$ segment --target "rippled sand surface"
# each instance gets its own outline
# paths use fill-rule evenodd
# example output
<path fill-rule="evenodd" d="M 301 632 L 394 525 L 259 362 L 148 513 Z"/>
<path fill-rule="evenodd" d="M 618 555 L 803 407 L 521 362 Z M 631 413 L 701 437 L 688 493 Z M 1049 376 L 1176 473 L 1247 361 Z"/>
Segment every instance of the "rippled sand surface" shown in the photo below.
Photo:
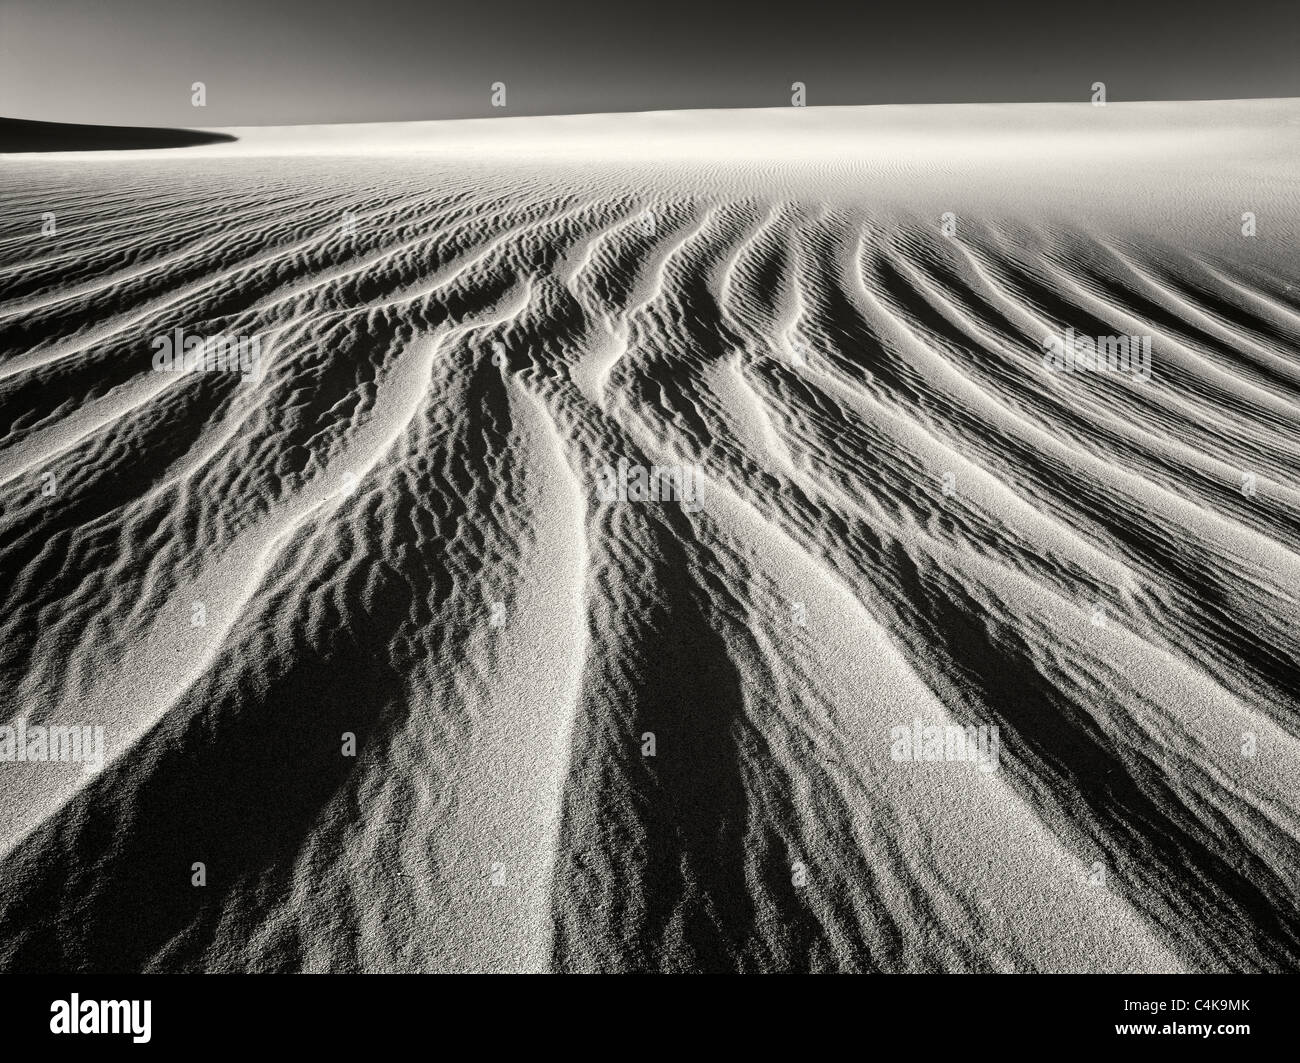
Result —
<path fill-rule="evenodd" d="M 235 132 L 238 142 L 157 152 L 0 156 L 0 721 L 103 727 L 104 764 L 0 762 L 0 969 L 15 970 L 1295 971 L 1300 962 L 1300 102 L 716 112 Z M 1049 371 L 1042 341 L 1065 333 L 1150 337 L 1150 375 Z M 155 372 L 155 339 L 177 331 L 258 339 L 256 371 Z M 996 727 L 997 763 L 898 757 L 897 728 Z M 687 499 L 609 498 L 603 470 L 620 465 L 687 475 Z"/>

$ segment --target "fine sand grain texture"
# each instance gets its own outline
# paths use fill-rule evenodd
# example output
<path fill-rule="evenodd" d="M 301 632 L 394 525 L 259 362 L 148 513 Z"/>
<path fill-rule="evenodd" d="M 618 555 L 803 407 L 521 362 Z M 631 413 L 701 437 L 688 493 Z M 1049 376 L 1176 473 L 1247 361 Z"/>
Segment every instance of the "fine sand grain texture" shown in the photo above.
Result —
<path fill-rule="evenodd" d="M 1297 971 L 1300 956 L 1300 100 L 1200 103 L 783 109 L 218 131 L 237 140 L 158 150 L 0 154 L 0 724 L 0 944 L 3 971 Z M 1045 337 L 1146 340 L 1149 372 L 1049 367 Z M 178 335 L 256 338 L 252 364 L 159 373 L 155 339 Z M 51 726 L 103 727 L 103 765 L 17 757 L 18 735 Z M 673 497 L 638 498 L 636 469 L 675 472 Z M 956 727 L 987 738 L 982 761 L 954 755 Z"/>

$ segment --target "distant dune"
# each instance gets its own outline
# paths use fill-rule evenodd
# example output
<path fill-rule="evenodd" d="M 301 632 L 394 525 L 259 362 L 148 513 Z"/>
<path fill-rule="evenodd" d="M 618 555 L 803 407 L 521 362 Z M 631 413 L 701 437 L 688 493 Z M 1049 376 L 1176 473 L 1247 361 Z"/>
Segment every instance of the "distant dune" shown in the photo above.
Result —
<path fill-rule="evenodd" d="M 1300 101 L 1197 104 L 796 109 L 235 131 L 238 141 L 76 160 L 21 157 L 0 168 L 0 724 L 0 964 L 2 970 L 1297 971 L 1300 961 Z M 103 727 L 103 766 L 41 756 L 47 726 Z"/>
<path fill-rule="evenodd" d="M 174 148 L 231 141 L 236 138 L 228 134 L 186 129 L 106 126 L 56 123 L 0 118 L 0 153 L 125 150 Z"/>

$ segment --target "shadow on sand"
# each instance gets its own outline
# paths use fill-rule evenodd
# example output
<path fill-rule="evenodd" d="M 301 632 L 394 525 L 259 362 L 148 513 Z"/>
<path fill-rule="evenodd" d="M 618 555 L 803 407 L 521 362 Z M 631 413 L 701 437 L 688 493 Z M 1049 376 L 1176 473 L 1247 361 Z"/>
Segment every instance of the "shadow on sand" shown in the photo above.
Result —
<path fill-rule="evenodd" d="M 235 141 L 232 135 L 197 130 L 160 128 L 81 125 L 0 118 L 0 153 L 155 149 L 193 146 L 202 144 Z"/>

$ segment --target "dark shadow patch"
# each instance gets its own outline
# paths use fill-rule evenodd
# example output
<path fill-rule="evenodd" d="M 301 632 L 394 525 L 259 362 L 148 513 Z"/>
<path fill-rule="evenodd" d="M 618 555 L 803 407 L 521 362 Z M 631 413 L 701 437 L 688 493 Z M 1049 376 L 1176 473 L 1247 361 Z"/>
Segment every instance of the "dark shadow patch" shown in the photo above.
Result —
<path fill-rule="evenodd" d="M 237 137 L 227 134 L 188 129 L 109 126 L 59 123 L 0 118 L 0 153 L 118 150 L 139 150 L 186 147 L 204 144 L 235 141 Z"/>

